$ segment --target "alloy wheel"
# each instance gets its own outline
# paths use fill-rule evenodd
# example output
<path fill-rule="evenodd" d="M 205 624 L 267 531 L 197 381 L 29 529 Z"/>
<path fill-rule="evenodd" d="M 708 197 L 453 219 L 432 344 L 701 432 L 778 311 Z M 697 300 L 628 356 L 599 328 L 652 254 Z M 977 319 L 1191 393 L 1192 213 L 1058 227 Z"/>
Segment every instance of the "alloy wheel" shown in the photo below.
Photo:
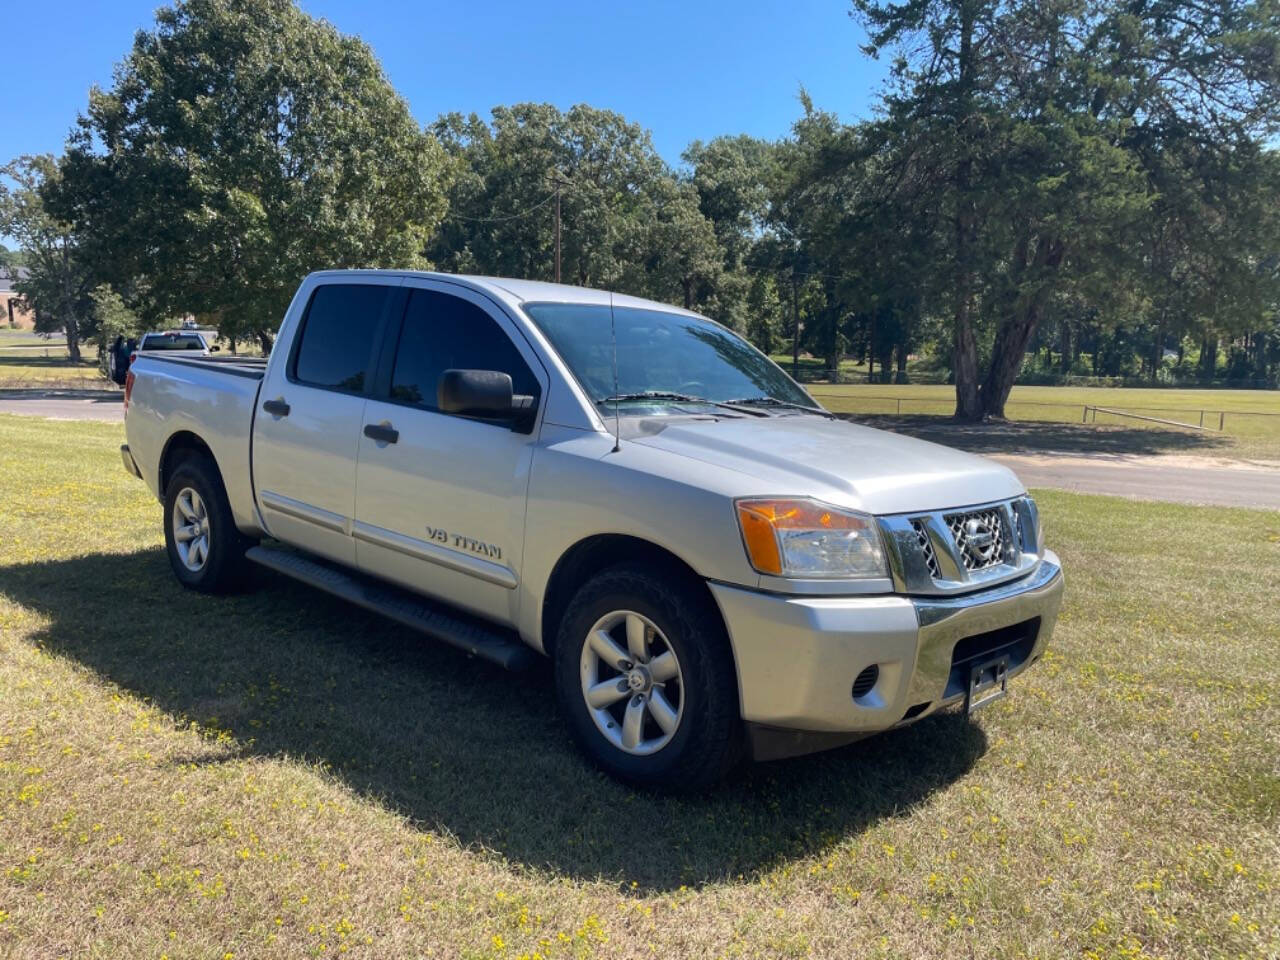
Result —
<path fill-rule="evenodd" d="M 180 560 L 190 572 L 198 572 L 205 567 L 209 553 L 209 537 L 210 529 L 208 513 L 204 501 L 196 490 L 190 487 L 183 487 L 175 498 L 172 516 L 175 546 Z"/>
<path fill-rule="evenodd" d="M 580 658 L 582 692 L 588 711 L 601 734 L 616 748 L 628 754 L 643 756 L 653 754 L 667 745 L 678 729 L 683 715 L 685 697 L 682 671 L 676 652 L 660 629 L 649 619 L 634 611 L 618 610 L 601 617 L 587 634 Z"/>

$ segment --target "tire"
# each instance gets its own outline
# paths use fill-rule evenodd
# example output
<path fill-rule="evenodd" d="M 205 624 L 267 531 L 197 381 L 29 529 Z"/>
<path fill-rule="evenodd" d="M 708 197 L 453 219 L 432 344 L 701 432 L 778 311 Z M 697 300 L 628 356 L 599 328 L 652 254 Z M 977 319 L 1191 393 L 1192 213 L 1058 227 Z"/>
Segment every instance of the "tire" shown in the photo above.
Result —
<path fill-rule="evenodd" d="M 554 653 L 557 699 L 576 743 L 588 758 L 612 776 L 633 785 L 676 792 L 700 792 L 722 778 L 740 758 L 743 739 L 734 660 L 722 622 L 712 603 L 683 582 L 657 576 L 638 566 L 623 566 L 600 572 L 580 588 L 562 617 Z M 646 659 L 633 658 L 633 636 L 640 636 Z M 599 640 L 600 630 L 613 639 L 613 648 Z"/>
<path fill-rule="evenodd" d="M 175 576 L 184 587 L 204 593 L 229 593 L 243 586 L 247 578 L 247 564 L 243 555 L 251 542 L 236 529 L 225 489 L 216 465 L 207 455 L 193 454 L 182 461 L 174 471 L 166 487 L 164 501 L 164 529 L 167 554 Z"/>

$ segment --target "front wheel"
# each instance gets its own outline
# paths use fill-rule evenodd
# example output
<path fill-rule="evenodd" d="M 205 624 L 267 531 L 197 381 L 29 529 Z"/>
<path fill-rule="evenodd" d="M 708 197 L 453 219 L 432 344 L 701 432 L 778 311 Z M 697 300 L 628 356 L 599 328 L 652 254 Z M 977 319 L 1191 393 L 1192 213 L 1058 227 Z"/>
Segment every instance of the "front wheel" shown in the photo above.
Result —
<path fill-rule="evenodd" d="M 555 650 L 557 696 L 576 742 L 594 762 L 615 777 L 637 785 L 687 791 L 705 788 L 723 776 L 740 755 L 741 731 L 734 663 L 722 623 L 710 601 L 685 584 L 655 576 L 638 567 L 621 567 L 599 573 L 580 589 L 562 619 Z"/>

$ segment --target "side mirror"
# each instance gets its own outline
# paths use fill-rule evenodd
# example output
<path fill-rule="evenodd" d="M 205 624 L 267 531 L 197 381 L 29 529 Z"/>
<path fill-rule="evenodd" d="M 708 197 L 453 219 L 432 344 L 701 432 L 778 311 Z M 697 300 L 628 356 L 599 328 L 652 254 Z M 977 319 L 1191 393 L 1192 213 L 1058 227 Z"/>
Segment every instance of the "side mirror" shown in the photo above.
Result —
<path fill-rule="evenodd" d="M 213 345 L 209 348 L 211 353 L 215 352 L 219 352 L 221 348 L 219 345 Z"/>
<path fill-rule="evenodd" d="M 442 373 L 437 390 L 437 407 L 441 412 L 482 418 L 512 421 L 517 429 L 531 425 L 535 406 L 533 397 L 514 394 L 511 375 L 499 371 L 450 369 Z"/>

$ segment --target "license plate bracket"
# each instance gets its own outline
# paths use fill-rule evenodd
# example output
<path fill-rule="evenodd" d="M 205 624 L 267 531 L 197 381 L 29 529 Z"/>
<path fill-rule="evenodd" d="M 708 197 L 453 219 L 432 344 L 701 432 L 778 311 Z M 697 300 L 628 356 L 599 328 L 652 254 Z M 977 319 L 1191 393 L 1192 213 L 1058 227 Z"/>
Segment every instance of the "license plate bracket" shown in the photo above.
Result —
<path fill-rule="evenodd" d="M 1007 695 L 1007 688 L 1009 657 L 1006 655 L 971 666 L 965 700 L 965 714 L 971 715 L 978 710 Z"/>

